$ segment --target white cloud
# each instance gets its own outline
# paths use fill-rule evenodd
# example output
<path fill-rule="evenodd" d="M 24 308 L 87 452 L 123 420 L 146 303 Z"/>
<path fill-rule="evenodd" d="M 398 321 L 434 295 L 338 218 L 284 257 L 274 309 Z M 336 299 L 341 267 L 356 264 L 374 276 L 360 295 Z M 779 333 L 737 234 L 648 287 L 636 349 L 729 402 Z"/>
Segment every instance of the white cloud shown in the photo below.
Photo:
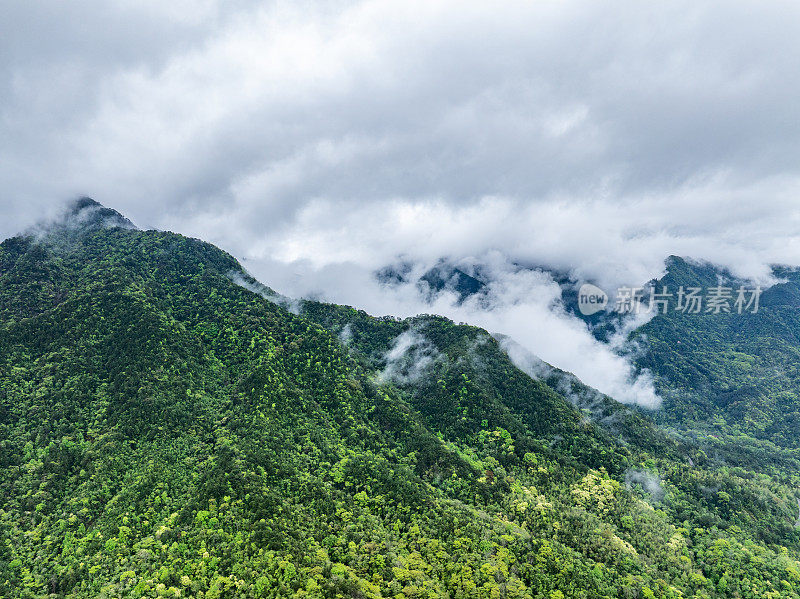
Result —
<path fill-rule="evenodd" d="M 800 263 L 798 194 L 800 190 L 800 110 L 797 85 L 799 5 L 789 2 L 596 3 L 587 0 L 491 3 L 448 0 L 286 2 L 96 2 L 86 0 L 53 7 L 31 2 L 5 7 L 0 24 L 0 180 L 3 184 L 1 236 L 12 235 L 71 196 L 87 194 L 131 217 L 138 226 L 165 228 L 211 241 L 246 259 L 248 268 L 267 284 L 289 295 L 318 293 L 381 313 L 409 314 L 424 308 L 415 288 L 379 289 L 370 270 L 401 258 L 429 266 L 439 258 L 496 257 L 495 310 L 441 297 L 435 307 L 445 314 L 508 333 L 556 365 L 574 370 L 604 390 L 616 389 L 626 368 L 609 348 L 598 348 L 580 325 L 546 302 L 553 285 L 506 270 L 507 263 L 549 266 L 610 288 L 659 276 L 667 254 L 687 255 L 720 263 L 745 276 L 766 278 L 766 262 Z"/>
<path fill-rule="evenodd" d="M 384 355 L 385 366 L 378 375 L 378 380 L 382 382 L 394 382 L 402 384 L 410 384 L 418 380 L 425 374 L 435 361 L 441 359 L 441 355 L 432 344 L 428 341 L 419 329 L 411 328 L 398 335 L 392 342 L 392 346 Z"/>

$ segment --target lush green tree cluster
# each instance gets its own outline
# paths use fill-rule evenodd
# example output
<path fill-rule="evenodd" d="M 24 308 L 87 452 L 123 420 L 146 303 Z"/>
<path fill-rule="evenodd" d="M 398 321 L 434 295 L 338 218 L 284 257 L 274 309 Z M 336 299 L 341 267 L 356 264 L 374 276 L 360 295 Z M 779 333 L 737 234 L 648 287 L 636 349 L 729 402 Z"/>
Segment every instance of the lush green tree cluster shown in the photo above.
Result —
<path fill-rule="evenodd" d="M 234 282 L 248 279 L 234 259 L 211 245 L 169 233 L 97 225 L 65 226 L 40 237 L 16 237 L 0 247 L 0 597 L 438 597 L 499 599 L 505 597 L 796 597 L 800 582 L 800 537 L 793 526 L 797 504 L 794 475 L 723 466 L 690 441 L 674 442 L 645 418 L 604 397 L 590 413 L 569 402 L 557 377 L 535 381 L 518 370 L 485 331 L 428 315 L 405 321 L 372 317 L 349 308 L 306 302 L 299 316 L 284 310 L 268 288 L 257 294 Z M 420 349 L 398 357 L 390 352 L 398 336 L 412 331 Z"/>

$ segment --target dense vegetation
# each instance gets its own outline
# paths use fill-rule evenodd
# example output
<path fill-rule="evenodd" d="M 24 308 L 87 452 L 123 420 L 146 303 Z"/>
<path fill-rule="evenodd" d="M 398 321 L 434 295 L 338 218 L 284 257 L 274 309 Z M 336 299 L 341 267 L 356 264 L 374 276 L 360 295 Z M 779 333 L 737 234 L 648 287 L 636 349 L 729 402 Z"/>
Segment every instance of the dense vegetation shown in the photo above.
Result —
<path fill-rule="evenodd" d="M 775 274 L 780 282 L 764 290 L 758 311 L 687 314 L 671 309 L 665 314 L 660 314 L 635 333 L 644 342 L 638 364 L 654 373 L 659 392 L 665 399 L 663 408 L 654 417 L 690 437 L 710 451 L 722 453 L 730 461 L 740 464 L 797 471 L 800 466 L 800 309 L 800 273 L 793 269 L 775 268 Z M 674 293 L 681 286 L 707 289 L 721 282 L 728 287 L 752 286 L 710 265 L 693 263 L 673 256 L 668 262 L 668 274 L 655 284 L 659 290 L 665 286 Z"/>
<path fill-rule="evenodd" d="M 537 381 L 520 372 L 485 331 L 428 315 L 412 319 L 374 318 L 350 308 L 307 302 L 297 315 L 283 308 L 269 289 L 258 287 L 231 256 L 210 245 L 170 233 L 134 230 L 117 214 L 84 200 L 66 220 L 48 231 L 9 239 L 0 246 L 0 592 L 3 597 L 465 597 L 800 597 L 800 535 L 794 525 L 797 509 L 797 474 L 726 465 L 686 439 L 676 443 L 644 417 L 590 391 L 557 370 Z"/>

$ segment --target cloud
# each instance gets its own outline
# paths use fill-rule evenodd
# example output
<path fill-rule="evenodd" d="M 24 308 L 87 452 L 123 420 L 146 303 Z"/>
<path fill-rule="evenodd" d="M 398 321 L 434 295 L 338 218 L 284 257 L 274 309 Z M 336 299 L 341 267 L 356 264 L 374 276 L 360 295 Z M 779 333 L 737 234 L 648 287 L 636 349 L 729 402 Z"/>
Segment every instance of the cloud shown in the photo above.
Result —
<path fill-rule="evenodd" d="M 585 323 L 567 312 L 561 302 L 561 290 L 549 273 L 538 270 L 519 269 L 498 252 L 475 259 L 482 265 L 482 274 L 488 282 L 482 294 L 463 299 L 456 293 L 446 289 L 431 296 L 416 285 L 417 277 L 433 264 L 416 264 L 406 283 L 388 285 L 378 282 L 373 271 L 355 262 L 338 263 L 321 267 L 307 262 L 273 263 L 265 280 L 295 296 L 302 296 L 356 306 L 376 315 L 387 314 L 405 317 L 423 313 L 443 314 L 456 322 L 466 322 L 485 328 L 491 333 L 508 335 L 538 357 L 578 376 L 582 381 L 623 402 L 653 408 L 661 404 L 648 373 L 633 373 L 630 354 L 621 357 L 620 350 L 634 351 L 626 342 L 627 332 L 650 317 L 644 313 L 626 322 L 607 344 L 595 339 Z M 511 353 L 516 365 L 527 372 L 525 364 Z"/>
<path fill-rule="evenodd" d="M 598 347 L 585 328 L 556 305 L 552 280 L 513 269 L 513 265 L 546 266 L 608 288 L 638 284 L 662 273 L 664 258 L 673 253 L 713 261 L 741 276 L 767 280 L 769 262 L 800 264 L 800 169 L 795 158 L 800 148 L 796 35 L 800 6 L 790 2 L 597 3 L 584 0 L 490 3 L 448 0 L 279 1 L 103 2 L 83 0 L 53 7 L 29 2 L 6 7 L 0 23 L 0 180 L 3 184 L 0 236 L 13 235 L 77 195 L 89 195 L 125 214 L 140 226 L 167 229 L 212 241 L 244 260 L 252 274 L 289 296 L 316 295 L 383 313 L 440 312 L 511 335 L 531 351 L 610 393 L 629 369 L 612 347 Z M 444 257 L 492 264 L 491 310 L 472 301 L 459 305 L 444 293 L 430 306 L 413 287 L 383 289 L 372 278 L 372 270 L 403 259 L 423 270 Z M 634 398 L 650 393 L 646 378 L 642 383 Z"/>
<path fill-rule="evenodd" d="M 662 486 L 661 479 L 657 476 L 645 470 L 638 469 L 628 469 L 625 473 L 625 485 L 630 490 L 636 485 L 640 486 L 643 491 L 650 495 L 653 501 L 657 502 L 661 502 L 665 496 L 665 492 Z"/>
<path fill-rule="evenodd" d="M 393 340 L 391 348 L 384 354 L 385 366 L 378 375 L 378 381 L 383 382 L 393 382 L 401 384 L 412 384 L 421 378 L 435 362 L 442 357 L 436 348 L 427 340 L 422 332 L 415 328 L 410 328 L 399 335 Z"/>
<path fill-rule="evenodd" d="M 353 338 L 352 325 L 351 323 L 347 323 L 341 330 L 338 335 L 338 337 L 341 343 L 346 346 L 350 344 Z"/>
<path fill-rule="evenodd" d="M 8 201 L 20 211 L 31 201 L 39 207 L 66 194 L 85 193 L 118 207 L 137 222 L 171 228 L 187 228 L 221 240 L 237 232 L 246 251 L 279 230 L 297 233 L 298 218 L 320 203 L 348 213 L 364 204 L 421 207 L 435 200 L 457 211 L 494 197 L 557 208 L 561 204 L 611 207 L 613 212 L 648 212 L 658 202 L 700 192 L 702 198 L 745 186 L 757 197 L 772 185 L 797 185 L 798 118 L 793 82 L 796 63 L 795 32 L 800 10 L 793 4 L 686 2 L 654 7 L 628 1 L 611 7 L 591 2 L 507 2 L 502 9 L 479 2 L 417 1 L 218 3 L 209 0 L 191 4 L 79 2 L 50 11 L 31 3 L 11 8 L 3 30 L 3 152 Z M 683 223 L 651 219 L 624 218 L 631 235 L 663 234 Z M 716 212 L 698 233 L 721 233 L 725 220 Z M 761 208 L 785 211 L 765 192 Z M 747 210 L 734 195 L 723 202 Z"/>
<path fill-rule="evenodd" d="M 269 301 L 282 307 L 293 314 L 299 314 L 301 311 L 302 300 L 296 299 L 288 298 L 278 293 L 249 276 L 236 271 L 232 271 L 226 274 L 230 280 L 235 284 L 246 289 L 251 292 L 256 294 Z"/>

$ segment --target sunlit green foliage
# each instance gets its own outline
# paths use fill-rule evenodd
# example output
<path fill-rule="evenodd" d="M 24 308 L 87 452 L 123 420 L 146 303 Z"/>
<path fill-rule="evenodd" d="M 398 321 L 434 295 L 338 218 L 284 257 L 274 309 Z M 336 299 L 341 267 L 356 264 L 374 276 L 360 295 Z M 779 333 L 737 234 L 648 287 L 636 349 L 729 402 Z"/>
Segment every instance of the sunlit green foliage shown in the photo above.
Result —
<path fill-rule="evenodd" d="M 233 258 L 210 245 L 169 233 L 91 227 L 5 241 L 0 248 L 0 592 L 3 597 L 480 597 L 795 597 L 800 580 L 794 477 L 757 474 L 744 468 L 722 467 L 695 448 L 668 440 L 645 419 L 608 402 L 600 415 L 577 410 L 549 381 L 534 381 L 516 369 L 486 332 L 439 318 L 377 319 L 351 309 L 308 302 L 299 317 L 230 280 L 240 267 Z M 417 377 L 395 380 L 382 376 L 394 339 L 411 328 L 427 341 L 430 359 Z M 663 497 L 627 476 L 633 471 L 656 482 Z M 347 326 L 350 334 L 344 346 L 338 337 Z"/>

